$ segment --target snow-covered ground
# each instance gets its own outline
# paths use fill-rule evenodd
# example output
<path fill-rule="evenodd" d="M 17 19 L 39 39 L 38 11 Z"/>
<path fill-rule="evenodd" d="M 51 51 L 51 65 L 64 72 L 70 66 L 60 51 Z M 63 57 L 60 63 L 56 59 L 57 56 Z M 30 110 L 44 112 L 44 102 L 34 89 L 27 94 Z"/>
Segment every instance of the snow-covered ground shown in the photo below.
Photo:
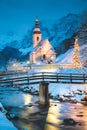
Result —
<path fill-rule="evenodd" d="M 73 69 L 69 68 L 60 68 L 59 71 L 61 73 L 67 73 L 71 74 L 69 73 L 76 74 L 87 74 L 87 68 L 83 67 L 85 68 L 74 68 L 76 69 L 72 68 Z"/>
<path fill-rule="evenodd" d="M 63 67 L 60 68 L 59 64 L 52 64 L 54 65 L 50 64 L 52 65 L 38 65 L 30 67 L 33 69 L 29 70 L 29 74 L 38 73 L 43 72 L 47 72 L 60 73 L 65 73 L 72 74 L 70 73 L 75 74 L 87 74 L 87 68 L 83 67 L 84 68 L 74 68 L 76 69 L 72 68 L 61 68 Z"/>
<path fill-rule="evenodd" d="M 69 49 L 68 51 L 63 54 L 59 55 L 56 60 L 59 64 L 72 64 L 73 54 L 73 49 Z M 80 46 L 80 52 L 79 50 L 80 55 L 80 59 L 83 66 L 87 66 L 87 62 L 86 64 L 87 58 L 87 44 L 83 44 L 85 45 Z"/>
<path fill-rule="evenodd" d="M 69 49 L 68 51 L 63 54 L 59 55 L 56 60 L 58 63 L 63 64 L 61 63 L 66 64 L 70 63 L 68 64 L 72 63 L 73 50 L 74 49 Z"/>
<path fill-rule="evenodd" d="M 68 95 L 69 97 L 69 95 L 74 97 L 74 99 L 78 100 L 76 101 L 81 101 L 82 98 L 84 94 L 80 94 L 82 95 L 78 94 L 75 93 L 79 93 L 79 89 L 80 90 L 84 93 L 84 91 L 87 91 L 87 84 L 81 84 L 83 85 L 79 84 L 80 85 L 72 84 L 61 84 L 63 83 L 57 84 L 52 84 L 54 83 L 50 84 L 49 85 L 49 92 L 52 96 L 57 97 L 55 96 L 60 95 L 62 97 L 64 95 Z M 35 93 L 33 92 L 37 90 L 38 92 L 39 90 L 39 85 L 30 85 L 28 90 L 28 88 L 25 87 L 27 86 L 23 86 L 21 87 L 24 91 L 28 91 L 31 87 L 32 88 L 32 92 Z"/>
<path fill-rule="evenodd" d="M 6 118 L 5 113 L 5 111 L 1 103 L 0 104 L 0 111 L 1 109 L 0 114 L 0 130 L 17 130 L 10 121 Z"/>
<path fill-rule="evenodd" d="M 13 125 L 6 117 L 1 111 L 0 113 L 0 130 L 17 130 Z"/>

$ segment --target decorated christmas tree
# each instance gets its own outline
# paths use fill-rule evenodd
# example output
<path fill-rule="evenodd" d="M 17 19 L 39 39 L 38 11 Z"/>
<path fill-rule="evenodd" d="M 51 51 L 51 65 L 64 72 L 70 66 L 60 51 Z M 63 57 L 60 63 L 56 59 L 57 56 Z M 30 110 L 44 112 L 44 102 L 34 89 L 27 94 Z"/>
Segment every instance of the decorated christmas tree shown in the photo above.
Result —
<path fill-rule="evenodd" d="M 78 38 L 76 38 L 75 41 L 73 54 L 73 59 L 72 64 L 73 62 L 73 68 L 81 68 L 82 66 L 80 59 L 79 46 L 78 42 Z"/>

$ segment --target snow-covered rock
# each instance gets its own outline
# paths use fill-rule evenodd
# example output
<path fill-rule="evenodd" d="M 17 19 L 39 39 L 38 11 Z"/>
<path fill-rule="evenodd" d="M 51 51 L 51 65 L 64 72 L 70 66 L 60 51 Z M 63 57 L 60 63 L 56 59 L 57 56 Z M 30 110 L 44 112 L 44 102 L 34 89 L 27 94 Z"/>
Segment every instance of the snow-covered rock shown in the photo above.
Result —
<path fill-rule="evenodd" d="M 0 102 L 0 111 L 5 114 L 8 112 L 4 109 L 4 108 L 2 104 Z"/>

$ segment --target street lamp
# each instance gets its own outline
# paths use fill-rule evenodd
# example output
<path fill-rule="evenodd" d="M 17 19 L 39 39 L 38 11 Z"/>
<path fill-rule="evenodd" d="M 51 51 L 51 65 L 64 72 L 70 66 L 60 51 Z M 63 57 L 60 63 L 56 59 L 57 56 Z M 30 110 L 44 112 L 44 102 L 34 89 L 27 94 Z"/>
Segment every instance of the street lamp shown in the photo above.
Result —
<path fill-rule="evenodd" d="M 13 65 L 14 69 L 16 66 L 15 62 Z"/>
<path fill-rule="evenodd" d="M 13 64 L 13 69 L 16 70 L 17 70 L 17 66 L 18 67 L 16 63 Z"/>
<path fill-rule="evenodd" d="M 27 61 L 28 68 L 29 66 L 30 68 L 31 70 L 31 65 L 30 61 Z"/>

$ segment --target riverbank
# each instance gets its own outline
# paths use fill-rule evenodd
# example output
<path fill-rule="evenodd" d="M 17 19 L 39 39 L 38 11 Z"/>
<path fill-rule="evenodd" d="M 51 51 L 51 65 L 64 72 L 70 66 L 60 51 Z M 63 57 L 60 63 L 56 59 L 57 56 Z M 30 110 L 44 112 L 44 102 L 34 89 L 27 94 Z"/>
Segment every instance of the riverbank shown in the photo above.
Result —
<path fill-rule="evenodd" d="M 12 123 L 13 122 L 11 122 L 7 119 L 5 113 L 6 115 L 6 112 L 1 103 L 0 104 L 0 130 L 17 130 Z"/>
<path fill-rule="evenodd" d="M 13 85 L 13 87 L 9 86 L 8 87 L 4 86 L 5 87 L 0 88 L 0 101 L 3 105 L 7 112 L 6 116 L 5 117 L 5 113 L 0 112 L 0 130 L 26 130 L 67 130 L 65 129 L 74 130 L 82 130 L 82 129 L 86 130 L 87 128 L 87 104 L 84 104 L 84 102 L 82 100 L 85 94 L 87 94 L 87 84 L 65 84 L 59 83 L 53 84 L 55 83 L 50 83 L 49 86 L 49 92 L 50 104 L 49 106 L 44 108 L 38 104 L 39 98 L 39 84 L 37 84 L 18 86 Z M 59 68 L 56 70 L 49 68 L 48 70 L 46 69 L 45 68 L 44 72 L 50 71 L 54 73 L 54 72 L 63 73 L 86 74 L 86 69 L 68 69 Z M 33 73 L 43 72 L 43 70 L 38 68 L 36 69 L 31 69 L 29 72 L 30 75 L 33 75 Z M 20 77 L 20 74 L 16 74 L 18 75 L 12 75 L 13 78 L 17 78 Z M 8 79 L 12 76 L 9 75 L 1 78 Z M 25 76 L 28 76 L 28 74 L 25 74 Z M 7 115 L 7 119 L 6 117 Z"/>
<path fill-rule="evenodd" d="M 33 130 L 64 130 L 69 129 L 78 130 L 82 130 L 84 127 L 84 130 L 86 130 L 87 126 L 86 115 L 87 117 L 87 110 L 86 106 L 81 103 L 80 103 L 83 96 L 84 95 L 85 85 L 67 85 L 59 84 L 53 85 L 55 84 L 50 84 L 49 87 L 49 91 L 51 95 L 50 104 L 47 108 L 42 107 L 36 102 L 39 100 L 38 91 L 39 87 L 38 85 L 24 86 L 20 87 L 20 89 L 18 88 L 10 88 L 12 87 L 6 88 L 0 88 L 0 100 L 2 103 L 4 107 L 7 110 L 9 118 L 12 122 L 18 129 L 19 130 L 27 129 L 28 130 L 32 129 Z M 66 119 L 73 119 L 76 123 L 75 127 L 74 125 L 73 127 L 70 121 L 70 126 L 66 126 Z M 62 100 L 59 101 L 59 96 Z M 65 125 L 63 124 L 64 122 L 65 124 Z M 6 129 L 5 129 L 3 130 L 8 130 Z"/>

